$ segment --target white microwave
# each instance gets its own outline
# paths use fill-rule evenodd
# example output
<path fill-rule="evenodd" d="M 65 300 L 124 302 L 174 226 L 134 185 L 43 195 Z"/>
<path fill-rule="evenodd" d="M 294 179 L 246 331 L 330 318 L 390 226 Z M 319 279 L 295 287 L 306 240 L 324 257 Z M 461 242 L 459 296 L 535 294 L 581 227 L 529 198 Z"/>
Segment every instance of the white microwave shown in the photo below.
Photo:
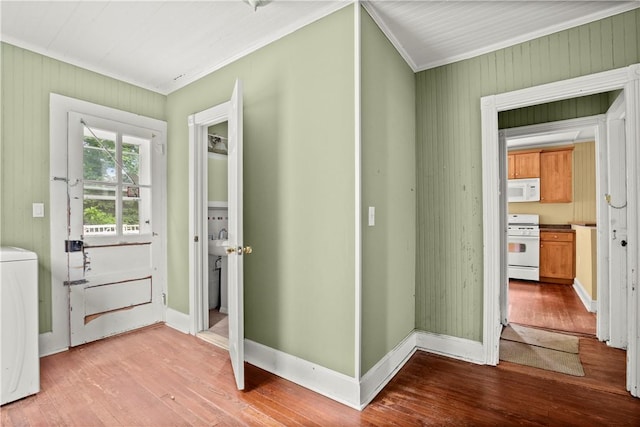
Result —
<path fill-rule="evenodd" d="M 508 202 L 531 202 L 540 200 L 540 178 L 531 178 L 529 179 L 514 179 L 508 180 L 508 189 L 507 187 Z"/>

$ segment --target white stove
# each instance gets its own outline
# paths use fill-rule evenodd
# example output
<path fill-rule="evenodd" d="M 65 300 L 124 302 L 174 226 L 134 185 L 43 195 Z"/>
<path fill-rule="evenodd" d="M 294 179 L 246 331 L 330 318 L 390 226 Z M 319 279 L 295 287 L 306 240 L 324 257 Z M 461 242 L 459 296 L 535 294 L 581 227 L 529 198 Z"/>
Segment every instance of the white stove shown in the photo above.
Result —
<path fill-rule="evenodd" d="M 535 214 L 509 214 L 508 219 L 508 278 L 539 281 L 539 256 L 540 250 L 539 215 Z"/>

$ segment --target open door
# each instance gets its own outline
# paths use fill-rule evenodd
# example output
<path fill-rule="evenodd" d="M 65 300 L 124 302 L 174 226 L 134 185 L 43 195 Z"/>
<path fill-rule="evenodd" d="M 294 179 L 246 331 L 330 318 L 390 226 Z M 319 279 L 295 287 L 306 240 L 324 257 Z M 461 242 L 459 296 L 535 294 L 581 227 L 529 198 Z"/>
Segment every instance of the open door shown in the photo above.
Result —
<path fill-rule="evenodd" d="M 243 131 L 242 81 L 236 80 L 230 103 L 228 144 L 228 204 L 229 222 L 228 239 L 229 245 L 227 249 L 228 257 L 228 295 L 229 317 L 229 351 L 238 390 L 244 390 L 244 327 L 243 294 L 243 255 L 251 253 L 251 247 L 244 247 L 243 238 Z"/>
<path fill-rule="evenodd" d="M 605 195 L 608 210 L 607 215 L 608 220 L 609 266 L 608 294 L 609 302 L 609 337 L 608 344 L 613 347 L 626 349 L 628 341 L 627 302 L 631 299 L 627 288 L 627 240 L 627 184 L 625 122 L 624 93 L 621 93 L 608 112 L 607 117 L 608 179 L 608 189 Z M 607 288 L 604 285 L 599 293 L 607 292 Z"/>
<path fill-rule="evenodd" d="M 208 243 L 206 238 L 207 234 L 207 130 L 209 126 L 224 122 L 228 122 L 228 172 L 228 234 L 226 251 L 228 256 L 227 296 L 229 328 L 228 344 L 230 356 L 238 389 L 244 389 L 244 332 L 243 287 L 243 256 L 250 253 L 252 248 L 243 246 L 243 119 L 242 82 L 237 80 L 230 100 L 226 102 L 189 116 L 188 121 L 189 130 L 190 164 L 189 200 L 190 214 L 189 232 L 191 241 L 189 249 L 190 333 L 195 335 L 207 328 L 208 304 L 206 289 L 208 281 L 207 265 Z"/>

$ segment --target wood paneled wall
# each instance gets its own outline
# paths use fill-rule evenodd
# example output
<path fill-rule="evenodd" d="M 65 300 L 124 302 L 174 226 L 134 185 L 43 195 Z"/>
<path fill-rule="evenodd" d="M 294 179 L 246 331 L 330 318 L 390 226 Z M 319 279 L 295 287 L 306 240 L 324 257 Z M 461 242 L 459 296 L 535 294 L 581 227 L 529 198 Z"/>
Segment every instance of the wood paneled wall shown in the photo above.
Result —
<path fill-rule="evenodd" d="M 49 94 L 55 93 L 159 119 L 164 120 L 166 97 L 162 95 L 2 42 L 1 47 L 1 98 L 2 114 L 1 145 L 1 196 L 0 243 L 4 246 L 18 246 L 36 252 L 38 259 L 40 332 L 51 331 L 51 306 L 49 200 Z M 31 204 L 35 202 L 45 202 L 45 218 L 32 218 Z"/>
<path fill-rule="evenodd" d="M 417 209 L 418 213 L 416 307 L 416 328 L 423 330 L 481 341 L 483 304 L 482 179 L 480 100 L 482 96 L 505 92 L 621 67 L 640 62 L 639 39 L 640 9 L 621 14 L 474 58 L 421 72 L 416 75 L 417 163 Z"/>

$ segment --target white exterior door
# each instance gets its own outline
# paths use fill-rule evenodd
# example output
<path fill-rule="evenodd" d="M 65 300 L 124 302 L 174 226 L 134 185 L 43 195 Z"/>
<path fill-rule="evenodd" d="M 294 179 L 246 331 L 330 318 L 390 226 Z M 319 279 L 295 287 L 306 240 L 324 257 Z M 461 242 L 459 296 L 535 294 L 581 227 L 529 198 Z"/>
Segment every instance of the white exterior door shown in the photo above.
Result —
<path fill-rule="evenodd" d="M 160 236 L 164 218 L 162 182 L 164 173 L 164 150 L 156 131 L 85 114 L 70 112 L 68 118 L 67 163 L 67 207 L 68 235 L 65 243 L 68 271 L 66 283 L 69 290 L 70 345 L 74 346 L 147 325 L 163 320 L 163 281 L 158 273 L 162 261 L 163 245 Z"/>
<path fill-rule="evenodd" d="M 244 255 L 251 252 L 250 247 L 244 247 L 243 232 L 243 122 L 242 87 L 242 82 L 237 80 L 231 97 L 229 118 L 228 175 L 229 242 L 228 253 L 228 295 L 229 317 L 229 351 L 238 390 L 244 389 L 244 320 L 243 287 L 243 265 Z"/>

